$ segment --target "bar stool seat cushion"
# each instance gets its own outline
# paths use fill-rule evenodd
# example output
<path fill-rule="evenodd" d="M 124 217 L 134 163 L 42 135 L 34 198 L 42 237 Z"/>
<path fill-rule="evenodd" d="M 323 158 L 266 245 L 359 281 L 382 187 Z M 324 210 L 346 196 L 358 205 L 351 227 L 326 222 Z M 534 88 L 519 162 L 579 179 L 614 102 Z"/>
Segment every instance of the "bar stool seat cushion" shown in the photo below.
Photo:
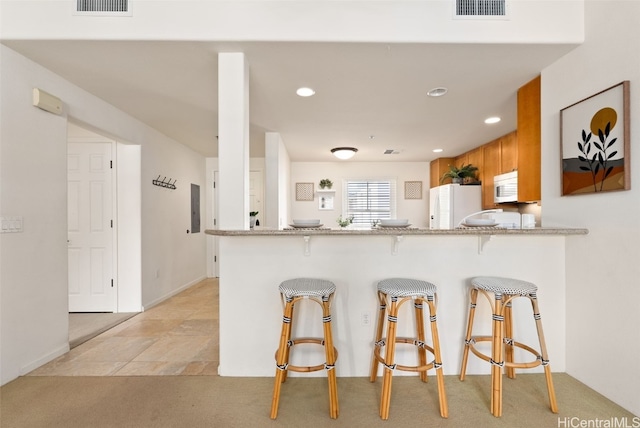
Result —
<path fill-rule="evenodd" d="M 336 286 L 330 281 L 313 278 L 294 278 L 296 279 L 287 280 L 281 283 L 279 287 L 280 293 L 287 297 L 305 296 L 312 297 L 320 297 L 332 295 L 336 290 Z"/>
<path fill-rule="evenodd" d="M 525 281 L 516 279 L 499 277 L 474 277 L 471 282 L 474 287 L 480 289 L 495 293 L 513 295 L 520 295 L 525 296 L 537 292 L 537 287 L 535 284 Z"/>
<path fill-rule="evenodd" d="M 434 296 L 436 292 L 436 287 L 434 284 L 421 280 L 401 278 L 392 278 L 383 280 L 378 283 L 378 290 L 390 296 L 398 297 L 421 296 Z"/>

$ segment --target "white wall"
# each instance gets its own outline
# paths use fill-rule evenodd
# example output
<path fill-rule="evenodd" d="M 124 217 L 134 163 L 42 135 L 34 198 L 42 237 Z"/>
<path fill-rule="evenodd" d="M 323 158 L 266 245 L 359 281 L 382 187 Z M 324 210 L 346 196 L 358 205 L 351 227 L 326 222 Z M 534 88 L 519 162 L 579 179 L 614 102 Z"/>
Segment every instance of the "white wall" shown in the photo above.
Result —
<path fill-rule="evenodd" d="M 119 18 L 74 15 L 71 11 L 72 3 L 63 1 L 37 0 L 33 1 L 2 1 L 3 12 L 0 16 L 1 37 L 9 39 L 42 39 L 195 40 L 227 40 L 236 41 L 251 40 L 298 41 L 411 42 L 456 43 L 461 42 L 484 43 L 579 43 L 583 36 L 583 0 L 543 1 L 509 1 L 510 19 L 489 20 L 485 19 L 465 20 L 453 19 L 454 2 L 446 0 L 327 1 L 313 0 L 300 2 L 263 0 L 259 1 L 223 1 L 197 0 L 186 3 L 180 0 L 148 0 L 131 2 L 132 16 Z M 539 26 L 544 21 L 544 32 Z M 178 22 L 189 25 L 174 25 Z"/>
<path fill-rule="evenodd" d="M 637 24 L 640 13 L 640 2 L 622 1 L 586 1 L 586 42 L 542 72 L 542 176 L 543 222 L 544 226 L 565 225 L 588 228 L 590 232 L 584 240 L 567 240 L 566 264 L 567 274 L 567 372 L 635 414 L 640 414 L 640 371 L 637 360 L 640 353 L 640 312 L 638 303 L 640 299 L 638 251 L 640 207 L 640 158 L 637 154 L 640 104 L 638 98 L 640 82 L 640 28 Z M 589 195 L 565 197 L 560 196 L 560 165 L 559 110 L 624 80 L 631 80 L 631 190 Z"/>
<path fill-rule="evenodd" d="M 318 277 L 333 281 L 338 289 L 332 307 L 332 326 L 335 345 L 339 352 L 337 374 L 342 377 L 369 376 L 371 349 L 379 305 L 375 291 L 376 283 L 383 278 L 403 277 L 418 278 L 433 282 L 438 288 L 438 328 L 441 342 L 444 374 L 451 375 L 459 373 L 468 311 L 468 284 L 470 276 L 495 275 L 521 278 L 538 284 L 541 314 L 552 371 L 565 372 L 565 303 L 564 260 L 565 242 L 573 241 L 584 242 L 583 236 L 494 236 L 480 254 L 478 236 L 404 236 L 394 254 L 394 236 L 311 236 L 307 255 L 304 236 L 219 236 L 222 255 L 220 266 L 220 301 L 235 302 L 239 296 L 252 296 L 242 300 L 242 308 L 229 304 L 220 306 L 220 376 L 274 376 L 274 351 L 282 323 L 282 307 L 277 290 L 282 281 L 298 277 Z M 525 298 L 514 301 L 514 336 L 524 343 L 534 344 L 538 341 L 530 303 Z M 294 327 L 294 336 L 318 336 L 322 327 L 317 305 L 309 302 L 299 302 L 301 311 Z M 475 331 L 479 334 L 491 334 L 490 304 L 481 297 L 478 303 Z M 292 364 L 307 365 L 319 364 L 318 348 L 300 346 L 292 355 Z M 478 358 L 470 357 L 468 374 L 488 374 L 491 366 Z M 413 325 L 409 305 L 404 305 L 398 334 L 406 336 Z M 399 364 L 415 364 L 415 348 L 404 347 L 395 353 Z M 520 361 L 532 361 L 532 355 L 516 350 Z M 532 372 L 543 372 L 541 365 Z M 490 348 L 480 345 L 485 352 Z M 369 322 L 362 321 L 365 315 Z"/>
<path fill-rule="evenodd" d="M 338 227 L 336 219 L 342 214 L 343 180 L 350 179 L 370 178 L 395 179 L 397 187 L 397 218 L 407 218 L 411 224 L 417 227 L 428 227 L 428 192 L 430 167 L 428 162 L 292 162 L 291 167 L 291 216 L 288 222 L 294 218 L 309 219 L 319 219 L 327 227 L 334 228 Z M 295 201 L 295 182 L 313 182 L 316 191 L 319 187 L 318 182 L 324 178 L 328 178 L 334 183 L 332 190 L 335 190 L 334 210 L 319 210 L 318 194 L 316 193 L 313 201 Z M 423 198 L 408 200 L 404 199 L 404 181 L 423 181 Z"/>
<path fill-rule="evenodd" d="M 141 123 L 4 46 L 0 46 L 1 73 L 0 78 L 0 180 L 1 184 L 0 207 L 2 216 L 23 216 L 25 232 L 1 235 L 0 248 L 0 380 L 3 384 L 65 352 L 68 348 L 68 334 L 66 166 L 67 117 L 71 117 L 116 140 L 140 145 L 142 168 L 142 304 L 148 306 L 205 277 L 205 233 L 187 234 L 190 223 L 190 183 L 201 184 L 201 203 L 204 203 L 205 161 L 203 157 Z M 32 87 L 39 87 L 61 98 L 64 103 L 64 114 L 59 117 L 31 106 Z M 171 191 L 153 186 L 151 181 L 160 174 L 177 179 L 177 190 Z"/>

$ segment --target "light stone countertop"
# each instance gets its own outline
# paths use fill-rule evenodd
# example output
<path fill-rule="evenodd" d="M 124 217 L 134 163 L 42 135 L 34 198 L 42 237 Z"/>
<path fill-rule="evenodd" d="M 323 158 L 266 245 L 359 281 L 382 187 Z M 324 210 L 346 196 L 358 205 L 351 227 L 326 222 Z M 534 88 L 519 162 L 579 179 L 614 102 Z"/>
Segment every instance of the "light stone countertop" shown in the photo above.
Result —
<path fill-rule="evenodd" d="M 209 229 L 205 230 L 206 234 L 217 236 L 306 236 L 315 235 L 338 236 L 365 236 L 404 235 L 434 236 L 451 235 L 455 236 L 466 235 L 479 236 L 486 235 L 537 235 L 588 235 L 588 229 L 580 228 L 554 228 L 548 227 L 525 229 L 510 229 L 494 227 L 465 227 L 454 229 L 399 228 L 388 227 L 371 229 L 363 228 L 345 228 L 341 229 L 319 228 L 288 228 L 280 230 L 263 227 L 257 227 L 250 230 L 231 230 Z"/>

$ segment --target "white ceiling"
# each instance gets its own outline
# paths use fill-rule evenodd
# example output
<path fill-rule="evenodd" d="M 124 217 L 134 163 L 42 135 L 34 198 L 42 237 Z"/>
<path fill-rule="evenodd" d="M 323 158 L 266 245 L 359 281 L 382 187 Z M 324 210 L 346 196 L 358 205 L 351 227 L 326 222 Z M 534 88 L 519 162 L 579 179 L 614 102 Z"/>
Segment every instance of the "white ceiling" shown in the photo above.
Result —
<path fill-rule="evenodd" d="M 82 88 L 206 156 L 217 156 L 217 53 L 222 52 L 245 52 L 250 69 L 251 157 L 264 157 L 264 132 L 280 132 L 292 161 L 334 161 L 329 149 L 338 146 L 356 146 L 360 152 L 350 161 L 428 161 L 441 156 L 454 156 L 516 129 L 516 93 L 518 88 L 539 74 L 542 69 L 573 49 L 575 45 L 491 45 L 332 43 L 257 43 L 89 41 L 2 41 L 7 45 Z M 433 98 L 425 96 L 428 90 L 442 85 L 450 90 L 445 97 Z M 300 85 L 315 88 L 316 96 L 299 98 L 294 92 Z M 503 120 L 495 125 L 484 125 L 483 119 L 497 115 Z M 398 154 L 384 155 L 385 149 L 394 149 Z M 435 148 L 445 149 L 441 155 L 432 153 Z"/>

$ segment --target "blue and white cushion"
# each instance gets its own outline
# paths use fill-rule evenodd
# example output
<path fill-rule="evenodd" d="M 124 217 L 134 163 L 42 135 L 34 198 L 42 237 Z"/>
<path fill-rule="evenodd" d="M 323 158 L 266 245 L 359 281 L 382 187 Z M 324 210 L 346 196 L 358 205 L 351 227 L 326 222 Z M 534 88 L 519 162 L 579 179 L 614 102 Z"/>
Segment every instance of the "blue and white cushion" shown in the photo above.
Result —
<path fill-rule="evenodd" d="M 419 296 L 434 296 L 436 292 L 436 287 L 434 284 L 421 280 L 402 278 L 391 278 L 380 281 L 377 286 L 378 290 L 390 296 L 400 297 Z"/>
<path fill-rule="evenodd" d="M 480 289 L 495 293 L 513 295 L 520 295 L 524 296 L 536 293 L 538 287 L 534 284 L 526 281 L 516 279 L 499 277 L 475 277 L 470 281 L 474 287 Z"/>
<path fill-rule="evenodd" d="M 288 297 L 306 296 L 311 297 L 320 297 L 332 295 L 336 290 L 336 286 L 331 281 L 312 278 L 294 278 L 296 279 L 287 280 L 281 283 L 279 287 L 279 292 Z"/>

